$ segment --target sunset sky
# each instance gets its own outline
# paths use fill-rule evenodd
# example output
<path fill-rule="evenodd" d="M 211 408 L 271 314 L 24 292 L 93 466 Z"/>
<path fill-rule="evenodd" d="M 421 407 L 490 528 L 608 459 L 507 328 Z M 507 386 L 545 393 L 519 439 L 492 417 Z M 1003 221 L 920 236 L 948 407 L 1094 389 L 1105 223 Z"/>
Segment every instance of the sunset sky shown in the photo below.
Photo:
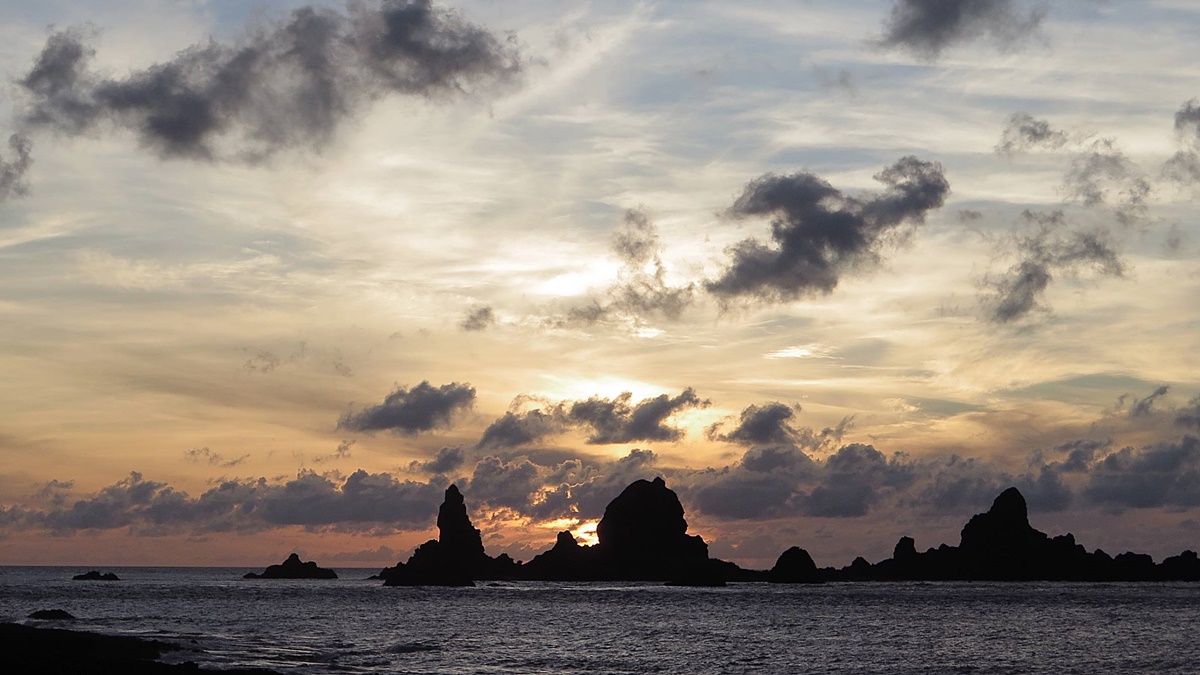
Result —
<path fill-rule="evenodd" d="M 807 548 L 820 566 L 886 558 L 899 536 L 914 536 L 919 549 L 957 541 L 962 524 L 1011 484 L 1026 494 L 1034 527 L 1113 554 L 1133 549 L 1161 557 L 1200 545 L 1200 85 L 1200 4 L 1189 0 L 656 2 L 520 0 L 297 2 L 285 0 L 0 0 L 0 132 L 0 564 L 267 565 L 295 550 L 327 567 L 392 565 L 430 536 L 444 488 L 460 486 L 490 553 L 527 560 L 569 528 L 586 542 L 605 505 L 631 480 L 663 475 L 715 556 L 762 569 L 792 544 Z"/>

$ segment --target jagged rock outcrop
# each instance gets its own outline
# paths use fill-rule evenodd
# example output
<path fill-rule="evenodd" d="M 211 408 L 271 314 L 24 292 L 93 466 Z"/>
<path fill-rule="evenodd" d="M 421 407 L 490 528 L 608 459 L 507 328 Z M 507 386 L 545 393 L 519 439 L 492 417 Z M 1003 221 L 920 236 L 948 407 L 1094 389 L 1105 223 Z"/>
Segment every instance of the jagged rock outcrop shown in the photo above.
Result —
<path fill-rule="evenodd" d="M 825 580 L 809 553 L 804 549 L 795 546 L 788 549 L 779 557 L 774 566 L 769 572 L 768 580 L 772 583 L 819 583 Z"/>
<path fill-rule="evenodd" d="M 76 581 L 120 581 L 119 577 L 114 573 L 102 573 L 96 570 L 91 570 L 91 571 L 81 574 L 73 576 L 72 579 Z"/>
<path fill-rule="evenodd" d="M 261 574 L 251 572 L 242 576 L 246 579 L 338 579 L 337 575 L 333 570 L 319 567 L 314 561 L 301 561 L 297 553 L 293 553 L 281 564 L 268 566 Z"/>
<path fill-rule="evenodd" d="M 408 561 L 383 570 L 379 576 L 386 586 L 432 585 L 437 586 L 475 586 L 475 580 L 513 579 L 517 574 L 518 564 L 506 554 L 493 558 L 486 554 L 480 532 L 470 521 L 463 496 L 455 484 L 447 488 L 437 519 L 439 539 L 428 541 L 418 547 Z"/>

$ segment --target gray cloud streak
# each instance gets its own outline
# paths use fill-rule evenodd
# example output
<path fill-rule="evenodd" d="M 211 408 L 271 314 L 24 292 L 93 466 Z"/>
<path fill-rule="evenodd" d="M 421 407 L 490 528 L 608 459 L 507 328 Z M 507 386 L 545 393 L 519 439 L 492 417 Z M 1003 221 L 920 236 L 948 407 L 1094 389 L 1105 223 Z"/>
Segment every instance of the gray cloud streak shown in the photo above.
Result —
<path fill-rule="evenodd" d="M 1010 155 L 1036 148 L 1044 148 L 1050 150 L 1060 150 L 1071 140 L 1066 132 L 1052 128 L 1048 121 L 1035 118 L 1024 112 L 1016 112 L 1011 115 L 995 149 L 998 154 Z"/>
<path fill-rule="evenodd" d="M 514 81 L 522 69 L 516 46 L 425 0 L 384 0 L 380 3 L 350 2 L 344 13 L 317 6 L 304 6 L 264 29 L 251 31 L 229 44 L 213 41 L 188 47 L 170 60 L 113 80 L 88 69 L 95 52 L 81 29 L 53 33 L 31 69 L 19 82 L 29 99 L 24 118 L 26 125 L 76 136 L 96 129 L 103 123 L 132 132 L 142 146 L 163 158 L 259 162 L 289 148 L 321 149 L 331 142 L 342 122 L 361 113 L 368 104 L 389 95 L 440 96 L 487 89 Z"/>
<path fill-rule="evenodd" d="M 29 187 L 27 174 L 33 163 L 31 154 L 32 148 L 32 141 L 23 134 L 17 133 L 11 135 L 8 141 L 9 152 L 6 157 L 0 157 L 0 204 L 11 198 L 25 196 L 28 192 Z"/>

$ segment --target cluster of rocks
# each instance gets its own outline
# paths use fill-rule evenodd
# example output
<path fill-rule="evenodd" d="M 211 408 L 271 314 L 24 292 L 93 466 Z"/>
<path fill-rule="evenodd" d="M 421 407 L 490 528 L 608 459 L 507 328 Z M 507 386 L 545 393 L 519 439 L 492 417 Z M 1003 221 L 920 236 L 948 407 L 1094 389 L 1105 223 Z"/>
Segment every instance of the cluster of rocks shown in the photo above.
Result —
<path fill-rule="evenodd" d="M 504 554 L 494 558 L 485 553 L 480 531 L 471 524 L 462 494 L 454 484 L 448 488 L 437 518 L 439 538 L 422 544 L 407 561 L 381 571 L 378 577 L 389 586 L 427 585 L 472 586 L 475 581 L 522 580 L 557 581 L 658 581 L 676 585 L 718 586 L 733 581 L 767 581 L 779 583 L 815 583 L 833 581 L 961 580 L 1050 581 L 1200 581 L 1200 559 L 1190 550 L 1156 564 L 1148 554 L 1124 553 L 1113 557 L 1100 550 L 1089 552 L 1068 534 L 1052 538 L 1029 525 L 1026 501 L 1015 487 L 1000 493 L 988 512 L 976 515 L 963 527 L 959 546 L 944 545 L 918 553 L 913 538 L 902 537 L 891 558 L 872 564 L 860 557 L 844 568 L 818 568 L 808 552 L 796 546 L 785 551 L 770 571 L 746 570 L 733 563 L 709 557 L 707 545 L 700 536 L 687 535 L 687 524 L 679 498 L 661 479 L 635 481 L 608 505 L 597 527 L 597 545 L 581 546 L 569 532 L 561 532 L 552 548 L 523 564 Z"/>
<path fill-rule="evenodd" d="M 106 573 L 102 573 L 97 570 L 90 570 L 92 571 L 73 576 L 72 579 L 76 581 L 120 581 L 119 577 L 115 574 L 110 572 Z"/>

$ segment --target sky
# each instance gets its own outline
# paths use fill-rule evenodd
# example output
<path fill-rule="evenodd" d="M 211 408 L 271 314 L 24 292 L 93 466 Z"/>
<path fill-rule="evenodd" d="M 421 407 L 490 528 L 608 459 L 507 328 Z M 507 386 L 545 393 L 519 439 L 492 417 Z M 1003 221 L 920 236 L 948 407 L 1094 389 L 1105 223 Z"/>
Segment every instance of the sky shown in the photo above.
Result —
<path fill-rule="evenodd" d="M 1200 90 L 1195 71 L 1200 5 L 1186 0 L 831 0 L 736 2 L 377 1 L 196 0 L 0 1 L 0 248 L 0 564 L 268 565 L 295 551 L 326 566 L 390 566 L 431 536 L 445 486 L 458 484 L 489 552 L 527 561 L 566 529 L 588 543 L 606 504 L 634 479 L 664 476 L 713 556 L 764 569 L 788 546 L 804 546 L 821 566 L 885 558 L 902 535 L 924 548 L 957 543 L 961 525 L 1010 485 L 1023 491 L 1034 527 L 1114 554 L 1132 549 L 1162 558 L 1196 546 L 1200 531 Z"/>

